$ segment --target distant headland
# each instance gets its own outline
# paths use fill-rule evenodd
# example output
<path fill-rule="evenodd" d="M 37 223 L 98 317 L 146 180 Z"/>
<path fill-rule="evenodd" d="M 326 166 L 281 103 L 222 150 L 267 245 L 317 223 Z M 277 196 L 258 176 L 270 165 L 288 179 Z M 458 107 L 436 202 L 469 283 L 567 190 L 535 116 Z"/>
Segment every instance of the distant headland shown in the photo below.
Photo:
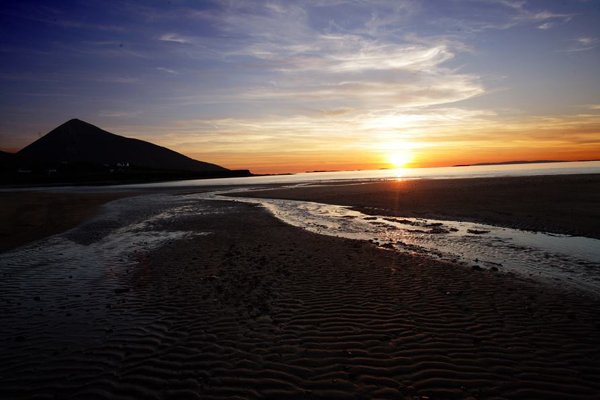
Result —
<path fill-rule="evenodd" d="M 553 163 L 573 162 L 594 161 L 598 161 L 596 160 L 517 160 L 513 161 L 495 162 L 490 162 L 467 164 L 461 164 L 453 165 L 453 167 L 479 166 L 507 165 L 518 164 L 530 164 Z"/>

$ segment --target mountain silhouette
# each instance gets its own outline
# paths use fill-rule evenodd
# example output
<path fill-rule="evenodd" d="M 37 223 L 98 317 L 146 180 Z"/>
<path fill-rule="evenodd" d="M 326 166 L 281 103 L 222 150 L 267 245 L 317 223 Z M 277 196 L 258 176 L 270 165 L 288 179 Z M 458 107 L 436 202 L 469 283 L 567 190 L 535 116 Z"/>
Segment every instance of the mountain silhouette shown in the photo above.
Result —
<path fill-rule="evenodd" d="M 195 160 L 167 148 L 141 140 L 120 136 L 106 131 L 86 122 L 73 118 L 16 153 L 0 153 L 0 184 L 105 184 L 167 180 L 215 178 L 253 175 L 247 170 L 231 170 L 215 164 Z"/>
<path fill-rule="evenodd" d="M 15 154 L 2 151 L 0 151 L 0 171 L 2 171 L 10 167 L 13 163 L 15 158 Z"/>
<path fill-rule="evenodd" d="M 15 156 L 14 153 L 10 153 L 3 151 L 0 150 L 0 161 L 3 161 L 11 159 L 11 161 L 14 157 Z"/>
<path fill-rule="evenodd" d="M 141 140 L 123 137 L 106 131 L 86 122 L 76 119 L 71 119 L 16 153 L 16 159 L 20 165 L 32 165 L 66 163 L 84 163 L 104 165 L 123 165 L 160 170 L 203 172 L 223 172 L 229 170 L 217 165 L 195 160 L 169 149 Z"/>

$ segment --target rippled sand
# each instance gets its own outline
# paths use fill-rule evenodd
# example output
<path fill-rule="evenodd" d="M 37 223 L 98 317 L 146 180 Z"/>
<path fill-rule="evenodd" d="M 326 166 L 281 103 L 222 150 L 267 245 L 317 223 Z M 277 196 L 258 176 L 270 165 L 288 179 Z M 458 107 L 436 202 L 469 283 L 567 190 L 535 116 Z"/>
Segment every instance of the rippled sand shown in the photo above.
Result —
<path fill-rule="evenodd" d="M 427 258 L 385 251 L 370 243 L 317 235 L 282 223 L 257 206 L 152 195 L 144 200 L 123 199 L 111 204 L 103 216 L 65 234 L 1 255 L 0 310 L 0 398 L 176 398 L 419 398 L 599 398 L 600 391 L 600 300 L 562 291 L 508 274 L 477 270 Z M 19 266 L 19 251 L 28 263 Z"/>

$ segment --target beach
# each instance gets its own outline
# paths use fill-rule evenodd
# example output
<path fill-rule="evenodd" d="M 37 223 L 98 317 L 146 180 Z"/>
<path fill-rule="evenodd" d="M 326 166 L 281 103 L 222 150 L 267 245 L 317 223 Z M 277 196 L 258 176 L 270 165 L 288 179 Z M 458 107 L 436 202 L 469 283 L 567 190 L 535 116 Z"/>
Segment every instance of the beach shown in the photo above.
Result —
<path fill-rule="evenodd" d="M 388 250 L 369 242 L 318 235 L 286 224 L 256 205 L 200 199 L 169 193 L 115 200 L 109 194 L 81 206 L 92 219 L 79 225 L 80 219 L 50 230 L 75 229 L 1 254 L 3 280 L 0 286 L 0 398 L 158 398 L 263 398 L 542 399 L 596 399 L 600 391 L 600 299 L 574 290 L 561 290 L 526 276 L 467 267 L 427 257 Z M 260 196 L 290 198 L 353 206 L 363 211 L 387 215 L 454 218 L 598 237 L 598 175 L 574 176 L 391 182 L 305 187 L 264 191 Z M 24 257 L 38 260 L 27 266 L 18 264 Z"/>

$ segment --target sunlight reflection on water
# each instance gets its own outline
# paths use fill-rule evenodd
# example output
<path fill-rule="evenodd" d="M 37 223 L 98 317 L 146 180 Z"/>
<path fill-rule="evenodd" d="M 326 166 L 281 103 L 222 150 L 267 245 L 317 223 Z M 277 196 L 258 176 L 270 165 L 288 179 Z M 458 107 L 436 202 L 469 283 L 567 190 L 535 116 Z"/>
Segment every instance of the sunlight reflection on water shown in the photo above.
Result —
<path fill-rule="evenodd" d="M 600 161 L 589 161 L 587 162 L 570 162 L 502 165 L 493 165 L 454 167 L 424 168 L 411 168 L 391 169 L 303 173 L 284 175 L 259 176 L 239 178 L 211 179 L 194 180 L 128 185 L 120 185 L 113 187 L 120 189 L 193 187 L 241 185 L 280 184 L 290 184 L 306 182 L 334 182 L 354 180 L 424 179 L 461 178 L 515 176 L 550 175 L 600 173 Z"/>

